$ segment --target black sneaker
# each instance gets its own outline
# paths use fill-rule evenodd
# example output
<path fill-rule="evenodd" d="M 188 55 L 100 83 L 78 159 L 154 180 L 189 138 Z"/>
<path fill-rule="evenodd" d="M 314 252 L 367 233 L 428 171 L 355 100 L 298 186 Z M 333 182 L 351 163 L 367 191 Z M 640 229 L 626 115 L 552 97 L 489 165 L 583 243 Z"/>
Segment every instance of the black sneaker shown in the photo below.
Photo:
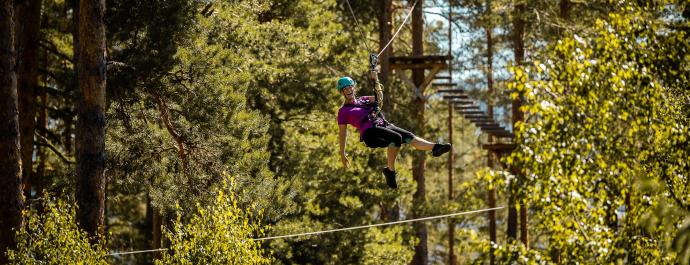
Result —
<path fill-rule="evenodd" d="M 397 188 L 396 175 L 397 175 L 395 171 L 391 171 L 386 167 L 384 168 L 383 169 L 383 173 L 386 178 L 386 182 L 388 186 L 392 189 L 396 189 Z"/>
<path fill-rule="evenodd" d="M 436 157 L 440 156 L 447 152 L 451 150 L 451 144 L 447 143 L 448 144 L 438 144 L 438 143 L 433 146 L 432 153 L 433 156 Z"/>

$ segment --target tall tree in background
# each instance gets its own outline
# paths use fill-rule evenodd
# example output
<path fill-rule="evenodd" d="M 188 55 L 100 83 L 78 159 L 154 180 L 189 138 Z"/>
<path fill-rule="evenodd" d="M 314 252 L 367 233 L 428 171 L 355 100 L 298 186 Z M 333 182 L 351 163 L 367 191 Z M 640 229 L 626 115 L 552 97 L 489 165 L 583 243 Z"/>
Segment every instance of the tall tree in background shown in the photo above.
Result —
<path fill-rule="evenodd" d="M 77 77 L 79 85 L 76 107 L 77 116 L 76 139 L 76 155 L 77 159 L 76 174 L 77 182 L 76 197 L 78 206 L 77 217 L 80 227 L 86 231 L 92 238 L 103 232 L 104 217 L 105 187 L 104 167 L 105 163 L 105 106 L 106 70 L 106 44 L 104 19 L 105 9 L 105 0 L 79 0 L 78 30 L 79 48 L 75 52 L 78 58 L 77 65 Z"/>
<path fill-rule="evenodd" d="M 393 54 L 393 49 L 392 44 L 387 47 L 386 46 L 391 39 L 392 35 L 392 5 L 391 0 L 378 0 L 378 17 L 379 43 L 379 50 L 385 49 L 381 54 L 379 59 L 381 68 L 380 71 L 380 80 L 384 87 L 388 87 L 390 83 L 389 78 L 391 72 L 389 60 L 391 54 Z M 390 93 L 385 93 L 383 100 L 383 109 L 384 113 L 390 113 L 392 109 L 392 102 Z"/>
<path fill-rule="evenodd" d="M 26 1 L 21 1 L 16 6 L 16 43 L 18 54 L 17 87 L 19 99 L 19 114 L 21 151 L 22 161 L 22 179 L 25 198 L 30 198 L 31 183 L 30 183 L 32 172 L 34 144 L 35 117 L 36 109 L 35 90 L 37 89 L 38 51 L 41 7 L 41 0 L 28 0 Z"/>
<path fill-rule="evenodd" d="M 21 171 L 20 167 L 21 161 L 19 147 L 19 135 L 17 105 L 17 83 L 15 71 L 14 32 L 13 14 L 14 15 L 13 1 L 3 0 L 0 9 L 0 37 L 0 62 L 0 265 L 8 262 L 5 253 L 6 249 L 15 245 L 15 235 L 13 230 L 19 228 L 22 224 L 21 211 L 23 207 L 23 201 L 21 189 Z"/>
<path fill-rule="evenodd" d="M 413 157 L 413 178 L 418 186 L 413 196 L 413 217 L 421 217 L 426 199 L 425 169 L 426 157 L 426 153 L 419 151 L 415 151 Z M 425 121 L 424 117 L 426 102 L 422 85 L 424 83 L 425 75 L 423 69 L 412 69 L 412 78 L 416 89 L 421 90 L 413 100 L 413 113 L 411 116 L 416 118 L 415 122 L 416 126 L 415 131 L 418 135 L 424 135 Z M 423 1 L 419 1 L 412 12 L 412 56 L 422 56 L 424 53 L 424 34 Z M 415 246 L 415 253 L 412 264 L 419 265 L 428 264 L 428 252 L 427 239 L 428 235 L 426 223 L 414 223 L 415 233 L 420 242 Z"/>
<path fill-rule="evenodd" d="M 494 38 L 493 33 L 495 26 L 493 22 L 493 0 L 486 0 L 485 5 L 485 17 L 489 18 L 484 23 L 484 29 L 486 37 L 486 56 L 487 68 L 486 72 L 488 101 L 487 108 L 487 115 L 493 119 L 494 117 L 494 104 L 493 104 L 495 96 L 494 89 Z M 494 244 L 497 244 L 496 217 L 496 211 L 488 211 L 489 231 L 489 238 L 492 246 L 489 252 L 489 261 L 491 265 L 495 264 Z M 488 194 L 487 199 L 488 207 L 492 208 L 496 207 L 496 192 L 492 184 L 487 189 Z M 494 166 L 494 155 L 490 150 L 487 154 L 487 166 L 492 170 Z M 494 141 L 493 136 L 489 135 L 488 140 L 489 145 Z"/>
<path fill-rule="evenodd" d="M 512 17 L 513 23 L 513 45 L 514 61 L 515 65 L 519 66 L 523 65 L 525 55 L 524 38 L 525 26 L 524 15 L 526 7 L 526 3 L 522 2 L 514 2 Z M 517 239 L 518 223 L 518 213 L 516 207 L 516 202 L 515 192 L 510 192 L 509 203 L 509 211 L 507 232 L 508 238 Z M 513 99 L 512 110 L 513 129 L 519 123 L 524 121 L 524 116 L 520 109 L 522 102 L 521 94 Z M 520 216 L 520 238 L 525 245 L 527 244 L 527 234 L 526 223 L 527 219 L 526 212 L 524 205 L 520 209 L 519 218 Z M 512 168 L 513 174 L 518 174 L 517 181 L 512 181 L 510 185 L 520 185 L 521 178 L 523 177 L 520 169 Z"/>
<path fill-rule="evenodd" d="M 391 40 L 393 27 L 392 22 L 392 0 L 378 0 L 378 14 L 379 46 L 379 50 L 382 50 L 380 57 L 379 55 L 380 69 L 380 80 L 384 87 L 390 90 L 391 81 L 390 57 L 393 53 L 393 46 L 392 42 L 389 44 Z M 400 205 L 396 202 L 385 202 L 382 206 L 382 210 L 387 220 L 396 221 L 400 218 Z M 383 98 L 383 108 L 382 110 L 384 114 L 391 114 L 393 111 L 393 103 L 391 93 L 384 93 Z"/>

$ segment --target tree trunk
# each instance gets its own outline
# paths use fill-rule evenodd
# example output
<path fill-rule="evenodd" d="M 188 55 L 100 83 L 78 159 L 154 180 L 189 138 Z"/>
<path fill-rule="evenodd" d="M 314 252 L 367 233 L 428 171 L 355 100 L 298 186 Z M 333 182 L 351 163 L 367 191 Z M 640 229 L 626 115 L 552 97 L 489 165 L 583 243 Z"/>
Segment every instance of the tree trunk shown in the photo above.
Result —
<path fill-rule="evenodd" d="M 105 187 L 104 169 L 105 159 L 105 113 L 106 61 L 104 14 L 105 10 L 105 0 L 80 0 L 79 7 L 78 38 L 80 42 L 77 65 L 78 92 L 76 108 L 77 115 L 76 138 L 76 153 L 77 161 L 76 170 L 77 184 L 76 195 L 78 207 L 77 216 L 80 227 L 86 231 L 93 241 L 98 234 L 103 234 L 104 217 Z"/>
<path fill-rule="evenodd" d="M 454 251 L 455 225 L 453 218 L 448 218 L 448 264 L 453 265 L 457 264 L 457 262 Z M 454 156 L 453 148 L 452 147 L 448 154 L 448 200 L 449 204 L 453 202 L 454 198 L 453 182 Z M 449 99 L 448 106 L 448 142 L 453 146 L 453 113 L 454 111 L 453 104 Z M 448 28 L 448 57 L 452 58 L 452 9 L 453 5 L 449 1 Z M 449 83 L 453 83 L 453 63 L 451 59 L 448 67 L 449 79 Z"/>
<path fill-rule="evenodd" d="M 41 4 L 41 0 L 29 0 L 25 1 L 21 1 L 16 6 L 15 12 L 17 41 L 16 45 L 18 53 L 17 84 L 19 107 L 20 141 L 22 161 L 22 179 L 25 198 L 30 198 L 31 192 L 30 180 L 33 167 L 33 155 L 36 105 L 35 100 L 35 89 L 37 85 L 38 51 Z"/>
<path fill-rule="evenodd" d="M 515 64 L 519 66 L 524 64 L 525 51 L 524 50 L 524 38 L 525 22 L 523 17 L 525 13 L 526 5 L 524 2 L 515 3 L 513 18 L 513 44 L 515 60 Z M 520 239 L 525 246 L 529 247 L 528 241 L 527 216 L 527 205 L 521 205 L 520 210 Z M 518 122 L 524 122 L 524 115 L 520 110 L 522 103 L 522 94 L 512 101 L 513 129 Z M 513 172 L 516 174 L 518 180 L 516 185 L 522 185 L 521 179 L 525 177 L 521 169 L 517 169 Z M 515 196 L 511 195 L 511 199 L 516 199 Z"/>
<path fill-rule="evenodd" d="M 32 179 L 32 186 L 34 186 L 38 198 L 43 192 L 46 188 L 47 184 L 45 177 L 45 164 L 47 157 L 47 153 L 44 146 L 37 149 L 38 165 L 35 174 Z M 39 91 L 39 96 L 41 103 L 39 111 L 39 115 L 37 123 L 37 127 L 39 131 L 47 131 L 47 108 L 48 104 L 47 99 L 47 89 L 43 89 Z"/>
<path fill-rule="evenodd" d="M 392 24 L 391 19 L 392 7 L 391 0 L 378 0 L 378 9 L 379 43 L 379 50 L 383 50 L 379 58 L 380 66 L 380 74 L 379 78 L 384 87 L 383 99 L 383 106 L 382 110 L 384 114 L 388 114 L 392 113 L 393 108 L 391 96 L 392 93 L 389 80 L 391 73 L 389 58 L 393 50 L 393 45 L 391 44 L 384 50 L 392 35 Z M 384 203 L 385 214 L 384 218 L 388 221 L 398 221 L 400 208 L 397 201 Z"/>
<path fill-rule="evenodd" d="M 17 244 L 13 229 L 19 229 L 22 225 L 22 219 L 21 212 L 23 208 L 23 201 L 21 185 L 21 164 L 18 117 L 17 84 L 15 69 L 14 34 L 14 12 L 13 1 L 4 0 L 0 9 L 0 37 L 0 62 L 0 192 L 0 264 L 8 263 L 5 252 L 7 248 L 13 248 Z"/>
<path fill-rule="evenodd" d="M 152 249 L 158 249 L 162 248 L 162 233 L 163 219 L 160 213 L 160 210 L 153 208 L 152 225 Z M 153 252 L 154 259 L 161 259 L 161 253 L 159 252 Z"/>
<path fill-rule="evenodd" d="M 492 243 L 489 254 L 490 260 L 490 264 L 495 264 L 495 260 L 494 249 L 493 244 L 497 243 L 497 236 L 496 215 L 495 211 L 488 211 L 489 225 L 489 230 L 490 242 Z M 488 191 L 488 208 L 496 208 L 496 196 L 495 189 L 491 188 Z M 490 156 L 489 160 L 490 161 L 490 166 L 493 166 L 492 158 Z"/>
<path fill-rule="evenodd" d="M 391 38 L 392 32 L 391 14 L 392 8 L 391 0 L 379 0 L 379 14 L 378 18 L 379 34 L 379 50 L 382 50 Z M 389 85 L 389 77 L 391 73 L 389 59 L 393 49 L 392 44 L 391 44 L 380 54 L 379 60 L 381 67 L 380 80 L 386 90 L 383 96 L 383 113 L 391 113 L 392 109 L 391 91 Z"/>
<path fill-rule="evenodd" d="M 528 204 L 523 203 L 521 204 L 520 213 L 520 237 L 521 241 L 527 249 L 528 247 L 529 249 L 529 243 L 528 226 L 527 205 Z"/>
<path fill-rule="evenodd" d="M 497 244 L 497 235 L 496 212 L 494 211 L 488 211 L 489 227 L 489 233 L 491 245 L 489 255 L 490 264 L 492 265 L 496 263 L 494 252 L 495 251 L 494 244 Z M 496 193 L 494 188 L 490 187 L 487 191 L 488 195 L 487 202 L 489 208 L 496 208 Z M 491 169 L 493 169 L 494 165 L 493 155 L 490 151 L 487 155 L 487 166 Z"/>
<path fill-rule="evenodd" d="M 413 178 L 417 184 L 417 189 L 413 196 L 413 217 L 420 217 L 424 210 L 424 206 L 426 199 L 425 178 L 424 174 L 425 168 L 426 152 L 415 151 L 413 157 Z M 416 123 L 416 132 L 419 136 L 424 134 L 425 122 L 424 111 L 425 113 L 425 99 L 418 96 L 424 94 L 422 85 L 424 81 L 424 69 L 413 69 L 412 76 L 415 86 L 419 91 L 414 95 L 417 95 L 413 101 L 413 112 L 412 116 L 417 118 Z M 419 1 L 412 12 L 412 25 L 413 47 L 412 56 L 420 56 L 424 54 L 423 43 L 423 1 Z M 428 263 L 427 230 L 426 224 L 422 222 L 414 223 L 415 233 L 420 242 L 415 246 L 415 252 L 412 265 L 424 265 Z"/>
<path fill-rule="evenodd" d="M 493 75 L 493 33 L 492 35 L 493 25 L 487 25 L 485 30 L 487 45 L 487 75 L 488 97 L 487 115 L 492 118 L 494 117 L 493 100 L 494 89 L 493 84 L 494 84 Z M 489 256 L 490 263 L 491 265 L 495 264 L 494 245 L 497 241 L 496 215 L 495 211 L 488 211 L 489 233 L 491 245 Z M 487 202 L 489 208 L 496 208 L 496 195 L 494 187 L 490 187 L 487 191 L 488 195 Z M 493 154 L 490 150 L 487 154 L 487 166 L 492 170 L 494 166 Z M 487 9 L 490 15 L 491 13 L 491 1 L 487 1 Z M 493 137 L 489 136 L 488 142 L 489 144 L 493 143 Z"/>
<path fill-rule="evenodd" d="M 452 218 L 448 218 L 448 264 L 455 265 L 457 262 L 454 251 L 454 247 L 455 223 Z M 453 202 L 454 198 L 453 189 L 453 181 L 454 159 L 453 149 L 452 148 L 448 155 L 448 199 L 449 205 Z M 448 131 L 449 143 L 453 144 L 453 113 L 454 111 L 453 104 L 449 102 L 448 107 Z M 452 77 L 452 71 L 451 74 Z"/>
<path fill-rule="evenodd" d="M 560 18 L 567 22 L 569 20 L 570 14 L 571 5 L 570 0 L 560 0 L 559 5 L 559 14 Z"/>
<path fill-rule="evenodd" d="M 508 212 L 507 229 L 506 234 L 509 241 L 513 241 L 517 239 L 518 223 L 518 216 L 517 209 L 515 205 L 515 197 L 514 193 L 509 190 L 514 188 L 514 181 L 509 184 Z"/>

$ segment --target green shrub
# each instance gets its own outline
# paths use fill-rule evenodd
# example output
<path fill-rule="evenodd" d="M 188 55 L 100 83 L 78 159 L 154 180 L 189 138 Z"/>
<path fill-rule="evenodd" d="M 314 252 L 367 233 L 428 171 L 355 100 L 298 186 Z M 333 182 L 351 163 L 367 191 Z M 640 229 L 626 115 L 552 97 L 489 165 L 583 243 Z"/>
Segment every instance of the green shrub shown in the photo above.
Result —
<path fill-rule="evenodd" d="M 45 212 L 40 215 L 36 209 L 24 210 L 25 225 L 17 233 L 17 250 L 8 250 L 8 257 L 11 264 L 106 264 L 106 251 L 102 244 L 90 244 L 87 233 L 78 228 L 74 217 L 76 207 L 62 200 L 54 199 L 44 196 L 41 203 Z"/>
<path fill-rule="evenodd" d="M 237 205 L 237 200 L 232 189 L 228 189 L 226 182 L 216 197 L 215 204 L 204 207 L 197 205 L 198 211 L 191 219 L 188 225 L 183 224 L 179 215 L 173 226 L 173 231 L 165 230 L 164 235 L 170 243 L 169 252 L 164 253 L 162 258 L 156 264 L 269 264 L 270 259 L 264 256 L 265 254 L 259 243 L 252 240 L 254 234 L 263 234 L 263 230 L 255 223 L 250 222 L 251 215 L 240 209 Z"/>

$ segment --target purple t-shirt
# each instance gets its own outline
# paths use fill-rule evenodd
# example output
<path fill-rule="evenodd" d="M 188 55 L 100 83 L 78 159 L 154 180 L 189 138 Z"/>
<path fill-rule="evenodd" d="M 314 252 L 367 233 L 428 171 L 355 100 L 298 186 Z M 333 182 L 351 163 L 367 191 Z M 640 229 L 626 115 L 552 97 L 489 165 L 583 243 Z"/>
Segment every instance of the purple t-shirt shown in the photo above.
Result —
<path fill-rule="evenodd" d="M 346 104 L 341 107 L 338 112 L 337 120 L 339 125 L 349 124 L 357 128 L 359 132 L 361 137 L 365 131 L 373 126 L 373 122 L 367 118 L 373 107 L 369 96 L 363 96 L 355 100 L 354 104 Z"/>

